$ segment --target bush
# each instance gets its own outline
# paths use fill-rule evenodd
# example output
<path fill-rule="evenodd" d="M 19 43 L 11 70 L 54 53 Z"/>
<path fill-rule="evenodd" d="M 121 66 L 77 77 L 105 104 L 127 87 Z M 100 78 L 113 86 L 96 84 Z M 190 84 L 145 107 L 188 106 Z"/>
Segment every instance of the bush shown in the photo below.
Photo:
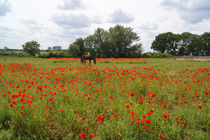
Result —
<path fill-rule="evenodd" d="M 49 51 L 47 52 L 41 52 L 38 54 L 36 54 L 36 57 L 43 58 L 52 58 L 52 57 L 56 58 L 69 57 L 66 51 Z"/>
<path fill-rule="evenodd" d="M 152 52 L 147 52 L 143 54 L 143 57 L 148 58 L 161 58 L 172 57 L 173 55 L 166 53 Z"/>
<path fill-rule="evenodd" d="M 29 53 L 21 51 L 6 51 L 4 52 L 0 52 L 0 56 L 11 56 L 24 57 L 30 57 L 31 55 Z"/>

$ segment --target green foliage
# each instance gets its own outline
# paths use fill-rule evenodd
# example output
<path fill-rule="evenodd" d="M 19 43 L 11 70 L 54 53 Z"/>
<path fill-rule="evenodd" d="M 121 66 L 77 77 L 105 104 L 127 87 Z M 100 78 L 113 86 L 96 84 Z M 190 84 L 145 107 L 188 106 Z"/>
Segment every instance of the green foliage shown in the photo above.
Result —
<path fill-rule="evenodd" d="M 130 53 L 139 53 L 139 49 L 141 46 L 140 42 L 138 45 L 133 43 L 140 41 L 138 40 L 141 38 L 136 34 L 138 33 L 133 32 L 133 29 L 129 27 L 125 27 L 120 25 L 117 25 L 114 27 L 109 28 L 109 31 L 108 35 L 109 43 L 111 47 L 112 57 L 122 58 L 126 57 L 130 57 L 129 54 Z M 133 44 L 136 45 L 134 48 Z"/>
<path fill-rule="evenodd" d="M 166 52 L 174 55 L 177 53 L 177 43 L 179 40 L 179 35 L 171 33 L 172 32 L 166 32 L 168 33 L 163 33 L 158 35 L 152 43 L 151 49 L 155 49 L 154 50 L 159 52 L 162 53 Z"/>
<path fill-rule="evenodd" d="M 69 57 L 68 52 L 64 51 L 49 51 L 45 52 L 41 52 L 38 54 L 36 54 L 36 57 L 41 58 L 56 58 Z"/>
<path fill-rule="evenodd" d="M 0 56 L 11 56 L 24 57 L 30 57 L 31 55 L 29 53 L 21 51 L 1 51 L 0 54 Z"/>
<path fill-rule="evenodd" d="M 162 53 L 165 52 L 169 53 L 169 54 L 182 56 L 184 55 L 203 56 L 209 56 L 210 54 L 210 49 L 209 45 L 210 41 L 210 33 L 207 32 L 200 36 L 200 35 L 189 33 L 191 32 L 185 32 L 181 34 L 174 34 L 170 32 L 166 32 L 168 33 L 164 33 L 157 35 L 155 39 L 152 43 L 151 49 Z"/>
<path fill-rule="evenodd" d="M 73 44 L 70 44 L 68 51 L 67 49 L 67 53 L 68 53 L 70 57 L 79 57 L 80 56 L 80 52 L 79 45 L 78 47 L 75 43 L 71 43 Z"/>
<path fill-rule="evenodd" d="M 32 55 L 32 56 L 36 56 L 34 55 L 39 52 L 40 48 L 39 50 L 40 44 L 36 41 L 29 41 L 31 42 L 26 42 L 26 43 L 22 45 L 23 49 L 23 51 L 24 51 Z"/>
<path fill-rule="evenodd" d="M 204 49 L 203 52 L 204 50 L 203 54 L 209 56 L 210 56 L 210 32 L 206 32 L 202 34 L 201 37 L 201 38 L 204 42 Z"/>
<path fill-rule="evenodd" d="M 112 57 L 119 58 L 136 57 L 140 57 L 142 52 L 142 45 L 143 44 L 139 43 L 140 38 L 133 30 L 133 29 L 129 27 L 125 27 L 120 25 L 116 25 L 116 26 L 109 28 L 108 32 L 101 28 L 96 29 L 93 35 L 90 35 L 84 39 L 85 41 L 85 43 L 86 51 L 92 53 L 90 54 L 94 55 L 98 58 L 105 58 Z"/>
<path fill-rule="evenodd" d="M 114 64 L 108 63 L 95 66 L 84 66 L 71 63 L 67 64 L 62 61 L 57 61 L 56 64 L 40 59 L 17 58 L 18 64 L 10 60 L 11 63 L 1 67 L 0 92 L 0 102 L 0 139 L 17 139 L 21 140 L 38 139 L 134 139 L 152 139 L 156 140 L 160 139 L 159 134 L 163 134 L 164 139 L 209 139 L 209 103 L 208 76 L 207 62 L 175 61 L 171 59 L 149 59 L 149 63 L 135 64 Z M 97 123 L 99 114 L 104 116 L 100 123 Z M 85 132 L 85 138 L 80 137 L 81 132 Z M 131 111 L 134 111 L 134 117 L 132 120 Z M 169 115 L 167 118 L 162 117 L 165 113 Z M 17 105 L 10 106 L 15 100 Z M 146 119 L 150 119 L 151 123 L 147 123 Z M 126 104 L 131 105 L 126 109 Z M 20 82 L 20 88 L 16 87 Z M 86 120 L 82 120 L 83 116 L 85 116 Z M 185 124 L 179 124 L 182 120 Z M 143 122 L 137 123 L 138 119 Z M 155 97 L 150 96 L 155 93 Z M 32 99 L 32 103 L 27 102 Z M 201 105 L 201 110 L 197 107 Z M 177 116 L 179 120 L 174 120 Z M 53 100 L 49 101 L 50 96 Z M 147 128 L 143 129 L 146 124 Z M 131 92 L 135 95 L 131 96 Z M 151 105 L 148 101 L 152 101 Z M 48 109 L 52 106 L 52 110 Z M 150 114 L 152 109 L 154 112 Z M 166 108 L 163 108 L 166 103 Z M 114 117 L 115 113 L 118 116 Z M 143 115 L 147 116 L 144 119 Z M 9 95 L 8 90 L 11 92 Z M 14 96 L 18 97 L 12 98 Z"/>
<path fill-rule="evenodd" d="M 67 50 L 68 55 L 71 57 L 80 57 L 85 53 L 86 49 L 84 45 L 84 40 L 82 38 L 78 38 L 76 41 L 69 45 L 69 48 Z"/>
<path fill-rule="evenodd" d="M 166 53 L 152 52 L 147 52 L 143 54 L 143 57 L 148 58 L 161 58 L 172 57 L 173 55 Z"/>

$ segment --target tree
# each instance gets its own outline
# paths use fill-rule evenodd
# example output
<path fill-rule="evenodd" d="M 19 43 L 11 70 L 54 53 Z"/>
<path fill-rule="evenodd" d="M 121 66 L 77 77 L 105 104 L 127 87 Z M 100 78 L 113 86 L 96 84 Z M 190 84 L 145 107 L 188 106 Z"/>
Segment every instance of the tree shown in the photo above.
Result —
<path fill-rule="evenodd" d="M 134 31 L 133 33 L 133 29 L 129 27 L 125 27 L 120 25 L 116 25 L 115 27 L 112 27 L 107 31 L 101 28 L 97 28 L 94 33 L 93 35 L 90 35 L 85 38 L 83 43 L 84 43 L 85 52 L 89 52 L 90 53 L 96 57 L 100 58 L 101 57 L 118 57 L 116 58 L 123 57 L 137 57 L 141 56 L 142 50 L 142 44 L 139 42 L 140 38 Z M 77 45 L 78 47 L 78 43 L 74 43 Z"/>
<path fill-rule="evenodd" d="M 179 40 L 179 36 L 178 34 L 174 34 L 171 32 L 166 32 L 168 33 L 163 33 L 156 36 L 154 41 L 152 43 L 151 49 L 152 49 L 161 53 L 167 52 L 168 53 L 174 55 L 176 55 L 178 50 L 177 44 Z"/>
<path fill-rule="evenodd" d="M 125 52 L 127 52 L 132 48 L 132 49 L 136 48 L 131 46 L 135 45 L 134 43 L 140 41 L 140 37 L 134 32 L 133 33 L 133 29 L 129 27 L 125 27 L 120 25 L 116 25 L 115 27 L 111 27 L 109 30 L 108 35 L 108 39 L 112 54 L 112 57 L 129 57 L 127 53 L 127 56 Z M 136 51 L 138 50 L 134 50 L 134 54 Z"/>
<path fill-rule="evenodd" d="M 94 38 L 93 35 L 91 35 L 87 36 L 84 40 L 84 44 L 86 49 L 86 52 L 90 53 L 92 55 L 96 56 L 96 52 L 94 48 L 95 44 Z"/>
<path fill-rule="evenodd" d="M 81 38 L 79 38 L 77 39 L 76 40 L 74 43 L 77 47 L 78 45 L 79 51 L 78 56 L 76 57 L 80 57 L 86 52 L 84 44 L 84 40 Z"/>
<path fill-rule="evenodd" d="M 86 39 L 85 37 L 85 46 L 92 55 L 94 54 L 95 56 L 99 58 L 104 57 L 109 57 L 111 52 L 111 50 L 109 48 L 107 36 L 107 32 L 103 29 L 101 28 L 97 28 L 94 33 L 93 35 L 89 35 Z"/>
<path fill-rule="evenodd" d="M 84 54 L 86 50 L 84 44 L 84 40 L 82 38 L 78 38 L 77 40 L 76 38 L 76 41 L 69 45 L 69 47 L 67 51 L 71 58 L 72 57 L 80 57 Z"/>
<path fill-rule="evenodd" d="M 39 46 L 40 48 L 40 44 L 38 42 L 34 41 L 29 41 L 31 42 L 26 42 L 23 46 L 22 44 L 23 50 L 24 51 L 32 55 L 32 56 L 36 56 L 34 55 L 40 51 Z"/>
<path fill-rule="evenodd" d="M 205 48 L 204 44 L 205 46 L 203 39 L 202 41 L 201 36 L 194 34 L 192 37 L 192 41 L 190 45 L 189 46 L 191 52 L 190 53 L 195 56 L 205 55 L 203 54 L 204 50 L 204 46 Z"/>
<path fill-rule="evenodd" d="M 206 32 L 202 34 L 201 37 L 201 38 L 204 42 L 204 49 L 203 52 L 204 50 L 203 54 L 207 56 L 210 56 L 210 32 Z"/>
<path fill-rule="evenodd" d="M 188 32 L 185 32 L 181 34 L 180 37 L 180 41 L 179 42 L 180 44 L 178 52 L 178 55 L 182 56 L 185 55 L 190 55 L 192 51 L 192 48 L 190 48 L 190 44 L 192 43 L 193 38 L 193 34 Z"/>
<path fill-rule="evenodd" d="M 71 58 L 72 57 L 79 57 L 80 49 L 79 51 L 79 46 L 74 43 L 72 43 L 71 45 L 70 43 L 68 50 L 67 51 Z"/>
<path fill-rule="evenodd" d="M 195 56 L 202 55 L 206 55 L 205 44 L 205 36 L 202 40 L 202 37 L 196 34 L 194 34 L 187 32 L 185 32 L 180 35 L 180 46 L 178 51 L 178 55 L 191 55 L 191 54 Z"/>

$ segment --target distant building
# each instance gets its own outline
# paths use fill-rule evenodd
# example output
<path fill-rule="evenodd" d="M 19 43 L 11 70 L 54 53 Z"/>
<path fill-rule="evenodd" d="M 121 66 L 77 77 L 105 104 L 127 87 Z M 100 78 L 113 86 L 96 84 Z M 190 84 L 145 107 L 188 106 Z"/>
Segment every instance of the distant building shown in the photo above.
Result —
<path fill-rule="evenodd" d="M 59 51 L 63 49 L 62 48 L 61 46 L 53 46 L 53 50 L 55 51 Z"/>

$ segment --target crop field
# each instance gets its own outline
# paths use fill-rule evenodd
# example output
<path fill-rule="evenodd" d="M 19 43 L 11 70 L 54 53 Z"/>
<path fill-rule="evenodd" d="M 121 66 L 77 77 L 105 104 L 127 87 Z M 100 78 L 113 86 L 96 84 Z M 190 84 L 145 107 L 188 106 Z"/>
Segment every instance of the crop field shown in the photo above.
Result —
<path fill-rule="evenodd" d="M 209 104 L 210 100 L 209 96 L 210 90 L 210 61 L 177 61 L 171 58 L 165 59 L 97 59 L 97 65 L 82 65 L 79 60 L 75 58 L 67 59 L 49 59 L 27 58 L 0 57 L 0 139 L 4 140 L 11 139 L 29 140 L 34 139 L 52 140 L 61 139 L 67 140 L 82 139 L 105 140 L 157 140 L 161 139 L 172 140 L 205 140 L 210 139 L 210 111 Z"/>

